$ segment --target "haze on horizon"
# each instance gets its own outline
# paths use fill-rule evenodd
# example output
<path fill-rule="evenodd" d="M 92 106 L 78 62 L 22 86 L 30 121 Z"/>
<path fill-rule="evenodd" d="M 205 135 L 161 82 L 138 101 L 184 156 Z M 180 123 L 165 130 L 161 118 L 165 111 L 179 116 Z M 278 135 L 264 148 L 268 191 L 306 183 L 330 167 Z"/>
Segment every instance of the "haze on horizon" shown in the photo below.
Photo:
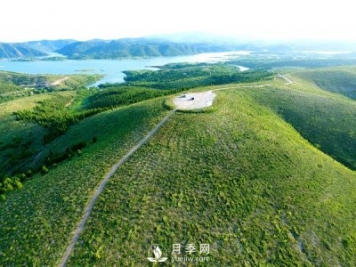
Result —
<path fill-rule="evenodd" d="M 356 41 L 354 30 L 356 19 L 354 15 L 353 2 L 348 0 L 287 0 L 283 1 L 277 0 L 262 1 L 258 0 L 241 1 L 227 0 L 183 0 L 179 1 L 167 0 L 128 0 L 119 2 L 115 0 L 93 0 L 89 1 L 81 0 L 2 0 L 0 20 L 0 42 L 17 42 L 48 39 L 74 39 L 78 40 L 101 39 L 114 39 L 186 32 L 206 32 L 243 39 L 276 40 L 289 40 Z"/>

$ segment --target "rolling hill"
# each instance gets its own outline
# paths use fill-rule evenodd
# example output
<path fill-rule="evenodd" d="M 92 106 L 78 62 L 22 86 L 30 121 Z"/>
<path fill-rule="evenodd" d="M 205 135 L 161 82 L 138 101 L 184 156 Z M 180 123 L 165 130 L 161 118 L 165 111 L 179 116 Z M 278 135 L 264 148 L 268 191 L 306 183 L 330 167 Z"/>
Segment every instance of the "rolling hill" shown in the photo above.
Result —
<path fill-rule="evenodd" d="M 103 76 L 99 75 L 83 75 L 79 74 L 71 75 L 32 75 L 20 73 L 5 71 L 0 71 L 0 103 L 25 96 L 29 96 L 35 93 L 46 92 L 50 92 L 70 90 L 83 88 L 86 85 L 92 82 L 95 82 Z"/>
<path fill-rule="evenodd" d="M 95 264 L 101 266 L 116 264 L 124 266 L 136 265 L 145 266 L 152 244 L 159 244 L 166 257 L 175 258 L 171 253 L 173 244 L 181 244 L 183 252 L 188 244 L 210 244 L 209 266 L 235 266 L 268 264 L 274 266 L 302 265 L 315 266 L 352 265 L 355 246 L 353 233 L 356 228 L 350 219 L 354 213 L 351 207 L 350 198 L 354 199 L 355 174 L 312 147 L 291 127 L 267 109 L 258 105 L 241 90 L 237 86 L 235 90 L 218 92 L 217 112 L 198 114 L 178 114 L 116 173 L 101 196 L 69 262 L 70 266 Z M 349 214 L 346 223 L 339 214 Z"/>
<path fill-rule="evenodd" d="M 216 45 L 207 42 L 203 43 L 177 43 L 166 40 L 142 38 L 133 38 L 129 39 L 107 40 L 92 40 L 80 42 L 73 40 L 45 40 L 26 42 L 16 44 L 12 43 L 0 43 L 0 58 L 20 58 L 45 56 L 52 53 L 58 53 L 73 59 L 86 59 L 90 58 L 97 59 L 114 59 L 121 58 L 144 57 L 173 56 L 189 55 L 207 52 L 218 52 L 236 50 L 241 46 L 230 44 L 220 44 Z"/>
<path fill-rule="evenodd" d="M 0 43 L 0 58 L 9 58 L 30 57 L 36 57 L 43 56 L 47 55 L 47 53 L 31 48 L 23 44 L 19 43 L 20 44 L 12 43 L 13 44 L 7 43 Z"/>
<path fill-rule="evenodd" d="M 172 56 L 191 55 L 206 52 L 213 52 L 230 51 L 238 48 L 237 46 L 229 45 L 215 45 L 207 43 L 177 43 L 160 40 L 154 40 L 142 38 L 135 39 L 123 39 L 106 41 L 104 40 L 94 40 L 83 42 L 77 42 L 64 47 L 55 52 L 65 55 L 70 58 L 80 59 L 85 58 L 93 58 L 97 59 L 108 58 L 145 57 Z"/>
<path fill-rule="evenodd" d="M 339 67 L 337 68 L 331 68 L 319 69 L 314 71 L 298 72 L 297 75 L 302 78 L 311 81 L 319 87 L 325 90 L 332 92 L 341 94 L 346 96 L 352 99 L 356 100 L 356 69 L 353 67 Z"/>
<path fill-rule="evenodd" d="M 33 49 L 41 51 L 45 53 L 52 53 L 55 51 L 75 42 L 77 42 L 76 40 L 68 39 L 63 39 L 59 40 L 47 40 L 31 41 L 23 43 L 25 45 Z"/>
<path fill-rule="evenodd" d="M 46 56 L 50 53 L 52 53 L 56 50 L 60 49 L 65 46 L 76 41 L 73 40 L 41 40 L 39 41 L 34 41 L 18 43 L 0 43 L 0 58 L 11 58 L 9 59 L 18 58 L 30 58 Z"/>
<path fill-rule="evenodd" d="M 199 112 L 176 112 L 157 133 L 117 170 L 100 196 L 66 266 L 149 266 L 148 257 L 152 257 L 151 245 L 160 245 L 163 257 L 169 257 L 168 265 L 193 264 L 180 262 L 177 253 L 172 253 L 172 245 L 181 245 L 182 256 L 197 259 L 207 256 L 209 263 L 197 262 L 199 266 L 354 266 L 356 251 L 355 199 L 356 173 L 336 160 L 336 154 L 326 155 L 322 141 L 341 146 L 345 139 L 335 137 L 337 133 L 347 133 L 353 124 L 344 123 L 343 119 L 350 122 L 356 109 L 354 101 L 342 95 L 327 91 L 293 73 L 294 84 L 285 85 L 285 81 L 277 79 L 258 82 L 196 88 L 195 91 L 219 89 L 213 108 Z M 7 201 L 0 203 L 0 265 L 10 266 L 29 265 L 58 265 L 87 204 L 98 184 L 110 169 L 169 112 L 163 104 L 167 96 L 107 110 L 71 126 L 68 131 L 50 144 L 50 149 L 55 153 L 79 142 L 87 142 L 91 145 L 74 152 L 73 158 L 59 164 L 48 172 L 37 175 L 25 183 L 24 188 L 7 194 Z M 199 254 L 199 244 L 209 244 L 209 254 Z M 186 252 L 187 245 L 196 246 L 197 251 L 190 254 Z M 320 147 L 316 145 L 307 133 L 313 133 Z M 329 129 L 328 116 L 335 125 Z M 349 142 L 354 142 L 354 137 L 350 136 Z M 333 130 L 338 124 L 338 131 Z"/>
<path fill-rule="evenodd" d="M 292 72 L 289 77 L 296 83 L 280 88 L 267 88 L 264 90 L 252 90 L 248 92 L 261 103 L 271 108 L 284 119 L 291 124 L 310 142 L 319 149 L 350 168 L 356 171 L 356 147 L 354 131 L 356 127 L 356 102 L 352 99 L 355 97 L 353 84 L 355 81 L 355 77 L 354 67 L 333 67 L 314 70 L 298 71 Z"/>
<path fill-rule="evenodd" d="M 274 60 L 273 65 L 269 64 L 269 59 L 265 62 L 259 61 L 258 64 L 262 64 L 263 67 L 293 66 L 297 63 L 301 66 L 312 66 L 319 67 L 324 66 L 335 66 L 335 62 L 343 61 L 340 65 L 344 65 L 347 60 L 353 65 L 355 60 L 351 58 L 355 53 L 354 49 L 355 44 L 351 42 L 309 42 L 305 41 L 293 42 L 269 42 L 251 39 L 243 39 L 224 35 L 210 34 L 199 32 L 186 32 L 184 33 L 167 34 L 135 38 L 126 38 L 107 40 L 93 39 L 95 40 L 80 41 L 69 39 L 31 41 L 19 43 L 0 43 L 0 58 L 36 57 L 56 53 L 64 55 L 72 59 L 111 59 L 135 57 L 178 56 L 210 52 L 221 52 L 239 50 L 254 51 L 260 54 L 277 55 L 289 56 L 293 53 L 293 57 L 286 61 L 282 59 L 278 62 Z M 327 65 L 323 61 L 315 62 L 315 57 L 320 55 L 320 59 L 329 58 L 332 53 L 325 56 L 322 51 L 331 52 L 336 52 L 335 57 L 335 61 L 331 65 L 330 58 Z M 250 62 L 248 59 L 246 65 L 252 67 L 257 61 Z M 298 57 L 304 57 L 305 61 L 297 62 L 300 58 Z M 309 60 L 311 55 L 314 60 Z"/>

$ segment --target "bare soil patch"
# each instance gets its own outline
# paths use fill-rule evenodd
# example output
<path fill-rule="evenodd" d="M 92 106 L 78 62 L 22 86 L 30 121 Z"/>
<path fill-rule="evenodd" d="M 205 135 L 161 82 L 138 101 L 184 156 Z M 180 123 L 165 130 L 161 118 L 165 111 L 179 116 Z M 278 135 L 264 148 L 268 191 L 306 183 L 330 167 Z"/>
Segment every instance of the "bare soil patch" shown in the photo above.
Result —
<path fill-rule="evenodd" d="M 211 106 L 216 95 L 214 92 L 210 91 L 205 91 L 207 92 L 190 93 L 184 94 L 177 97 L 173 100 L 174 103 L 177 109 L 185 110 L 189 110 L 200 109 L 205 108 Z"/>

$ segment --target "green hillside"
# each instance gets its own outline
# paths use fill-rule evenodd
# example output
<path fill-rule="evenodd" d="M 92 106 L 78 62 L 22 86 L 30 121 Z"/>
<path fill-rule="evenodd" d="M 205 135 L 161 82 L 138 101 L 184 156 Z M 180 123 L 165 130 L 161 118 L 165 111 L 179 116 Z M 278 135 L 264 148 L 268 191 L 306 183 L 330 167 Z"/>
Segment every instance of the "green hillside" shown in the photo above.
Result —
<path fill-rule="evenodd" d="M 290 77 L 295 83 L 288 85 L 283 85 L 284 81 L 276 83 L 262 89 L 256 89 L 248 90 L 248 94 L 252 96 L 262 104 L 271 108 L 283 118 L 297 129 L 302 135 L 305 138 L 315 146 L 335 159 L 352 169 L 356 171 L 356 148 L 355 135 L 356 123 L 355 119 L 356 113 L 356 102 L 343 96 L 344 93 L 352 94 L 352 90 L 342 91 L 340 88 L 356 79 L 356 73 L 352 76 L 351 71 L 355 68 L 349 67 L 343 71 L 332 68 L 319 70 L 300 71 L 293 73 Z M 314 83 L 314 79 L 322 80 L 324 87 L 320 88 Z M 308 77 L 312 82 L 298 78 L 300 77 Z M 336 78 L 336 73 L 340 73 L 340 77 Z M 329 73 L 334 73 L 334 76 L 328 76 Z M 329 93 L 328 91 L 340 93 L 341 94 Z M 349 79 L 341 79 L 347 75 Z"/>
<path fill-rule="evenodd" d="M 172 103 L 172 94 L 190 88 L 189 92 L 215 90 L 217 96 L 213 107 L 201 112 L 175 112 L 165 124 L 117 170 L 100 196 L 66 266 L 158 266 L 149 262 L 147 258 L 152 257 L 152 245 L 159 245 L 163 257 L 167 257 L 166 266 L 356 266 L 356 241 L 355 208 L 356 164 L 355 129 L 356 103 L 350 95 L 345 96 L 346 88 L 353 88 L 355 67 L 291 70 L 283 76 L 263 69 L 240 72 L 232 64 L 172 64 L 155 71 L 139 71 L 127 72 L 127 83 L 120 85 L 103 85 L 101 90 L 78 90 L 74 80 L 56 76 L 46 77 L 50 82 L 59 81 L 71 90 L 37 94 L 0 103 L 0 266 L 58 266 L 87 205 L 102 180 L 112 167 L 168 114 L 167 103 Z M 25 78 L 31 83 L 33 78 L 6 73 L 1 76 L 3 83 L 21 87 L 16 81 L 22 83 Z M 201 244 L 209 245 L 209 252 L 198 253 Z M 172 253 L 173 245 L 181 245 L 180 253 Z"/>
<path fill-rule="evenodd" d="M 171 257 L 172 245 L 179 243 L 184 247 L 190 243 L 210 243 L 209 265 L 201 262 L 200 266 L 256 266 L 260 265 L 281 266 L 297 265 L 316 266 L 354 265 L 356 252 L 355 233 L 356 227 L 352 219 L 356 214 L 352 206 L 355 196 L 356 175 L 310 145 L 290 126 L 267 109 L 257 104 L 245 91 L 237 89 L 219 92 L 216 112 L 196 114 L 176 114 L 149 143 L 131 158 L 115 175 L 100 198 L 69 262 L 69 266 L 95 265 L 100 266 L 149 266 L 146 258 L 151 256 L 150 245 L 159 244 L 166 256 Z"/>
<path fill-rule="evenodd" d="M 62 255 L 71 231 L 80 217 L 84 206 L 93 190 L 103 175 L 120 157 L 152 128 L 166 112 L 161 105 L 162 99 L 135 106 L 125 107 L 114 111 L 99 114 L 86 120 L 72 128 L 63 136 L 54 143 L 52 148 L 54 152 L 62 151 L 65 147 L 81 142 L 93 142 L 93 136 L 97 141 L 87 148 L 83 149 L 81 154 L 73 157 L 52 170 L 46 175 L 39 174 L 26 182 L 22 190 L 8 194 L 6 202 L 0 203 L 0 216 L 1 220 L 0 237 L 0 266 L 14 266 L 30 264 L 34 266 L 54 265 Z"/>
<path fill-rule="evenodd" d="M 318 86 L 323 89 L 332 92 L 338 93 L 346 96 L 356 100 L 356 67 L 339 67 L 337 68 L 328 68 L 311 71 L 300 72 L 296 74 L 302 78 L 314 82 Z"/>
<path fill-rule="evenodd" d="M 63 47 L 72 43 L 76 42 L 75 40 L 67 39 L 62 39 L 58 40 L 45 40 L 31 41 L 23 43 L 22 44 L 34 49 L 41 51 L 45 53 L 50 53 L 56 50 L 63 48 Z"/>
<path fill-rule="evenodd" d="M 26 97 L 4 103 L 0 103 L 0 180 L 0 184 L 3 180 L 3 178 L 7 172 L 11 172 L 10 170 L 24 164 L 29 163 L 23 159 L 36 152 L 39 147 L 41 147 L 41 142 L 42 138 L 46 133 L 45 129 L 32 123 L 27 123 L 15 120 L 13 113 L 25 109 L 29 109 L 35 107 L 39 101 L 45 101 L 53 97 L 51 94 L 38 94 L 30 97 Z M 67 92 L 61 94 L 62 96 L 71 98 L 72 94 Z"/>
<path fill-rule="evenodd" d="M 20 43 L 0 43 L 0 58 L 11 58 L 28 57 L 32 57 L 45 56 L 48 54 L 46 53 L 32 48 Z"/>
<path fill-rule="evenodd" d="M 233 51 L 240 47 L 236 45 L 216 45 L 208 43 L 180 43 L 157 39 L 143 38 L 126 38 L 128 39 L 108 40 L 93 40 L 73 43 L 56 50 L 56 52 L 73 59 L 85 59 L 92 58 L 97 59 L 118 58 L 141 57 L 174 56 L 191 55 L 199 53 Z"/>
<path fill-rule="evenodd" d="M 210 244 L 209 264 L 201 263 L 197 266 L 254 266 L 258 265 L 283 266 L 293 265 L 316 266 L 355 266 L 356 242 L 353 204 L 355 199 L 356 174 L 312 146 L 302 136 L 271 109 L 260 104 L 252 92 L 263 94 L 269 87 L 260 87 L 256 84 L 250 87 L 235 85 L 232 89 L 218 92 L 214 112 L 197 114 L 185 113 L 176 113 L 148 143 L 135 153 L 116 173 L 100 197 L 67 266 L 151 266 L 147 259 L 152 256 L 151 245 L 158 244 L 164 255 L 172 259 L 172 244 L 181 244 L 183 255 L 185 245 L 190 244 Z M 78 155 L 58 166 L 47 174 L 28 181 L 23 189 L 7 195 L 7 201 L 0 204 L 0 216 L 3 226 L 0 230 L 0 265 L 15 266 L 26 264 L 52 266 L 58 264 L 71 237 L 71 233 L 82 215 L 83 207 L 99 181 L 111 167 L 168 112 L 162 106 L 163 99 L 158 98 L 96 115 L 86 119 L 69 129 L 67 133 L 57 141 L 56 147 L 59 151 L 62 145 L 79 141 L 90 141 L 96 135 L 97 141 L 85 149 Z"/>
<path fill-rule="evenodd" d="M 165 66 L 162 70 L 146 72 L 132 77 L 136 78 L 122 84 L 106 84 L 101 86 L 101 90 L 94 89 L 90 90 L 80 90 L 80 84 L 95 78 L 95 75 L 75 75 L 65 76 L 47 75 L 43 76 L 37 75 L 30 75 L 8 72 L 0 73 L 0 79 L 18 86 L 19 92 L 25 92 L 33 97 L 27 97 L 12 101 L 8 101 L 9 97 L 21 97 L 21 94 L 6 95 L 7 103 L 1 105 L 5 113 L 1 114 L 5 123 L 0 140 L 0 197 L 6 199 L 5 193 L 22 187 L 22 183 L 38 173 L 46 174 L 52 169 L 81 152 L 86 147 L 92 144 L 97 139 L 96 135 L 87 141 L 73 139 L 72 142 L 62 144 L 61 149 L 55 149 L 57 142 L 66 135 L 70 128 L 89 117 L 109 109 L 113 110 L 117 106 L 125 106 L 145 100 L 175 93 L 180 91 L 188 86 L 195 87 L 200 84 L 223 83 L 254 81 L 273 78 L 272 74 L 266 71 L 237 72 L 236 66 L 232 66 L 217 64 L 180 64 Z M 38 83 L 38 80 L 42 83 L 53 84 L 49 87 L 29 88 L 22 88 L 26 84 Z M 40 93 L 44 93 L 45 97 L 36 97 Z M 150 88 L 151 85 L 160 89 Z M 210 79 L 209 73 L 214 73 Z M 50 83 L 50 79 L 55 81 Z"/>
<path fill-rule="evenodd" d="M 0 71 L 0 103 L 22 97 L 30 96 L 36 93 L 43 93 L 47 92 L 71 90 L 77 89 L 81 89 L 90 84 L 92 84 L 99 80 L 103 76 L 98 74 L 90 74 L 82 75 L 84 74 L 64 75 L 54 75 L 50 74 L 46 75 L 35 75 L 20 73 L 4 71 Z"/>
<path fill-rule="evenodd" d="M 233 83 L 245 83 L 273 79 L 273 73 L 272 73 L 266 69 L 261 69 L 242 71 L 240 71 L 236 65 L 227 63 L 193 63 L 176 63 L 164 65 L 157 71 L 148 70 L 130 71 L 124 71 L 125 75 L 125 81 L 130 85 L 145 86 L 160 89 L 166 89 L 179 90 L 195 88 L 195 87 L 208 86 Z"/>

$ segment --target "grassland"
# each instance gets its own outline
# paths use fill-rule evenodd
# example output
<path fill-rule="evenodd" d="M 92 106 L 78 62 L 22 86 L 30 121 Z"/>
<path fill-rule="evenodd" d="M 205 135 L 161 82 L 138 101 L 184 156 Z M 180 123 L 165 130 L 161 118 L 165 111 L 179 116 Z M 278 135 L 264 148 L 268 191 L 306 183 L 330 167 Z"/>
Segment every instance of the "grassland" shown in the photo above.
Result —
<path fill-rule="evenodd" d="M 344 95 L 355 100 L 356 100 L 356 67 L 339 67 L 337 68 L 327 68 L 310 71 L 299 72 L 295 74 L 302 78 L 313 82 L 319 87 L 325 90 L 336 93 Z"/>
<path fill-rule="evenodd" d="M 0 103 L 23 97 L 30 96 L 36 93 L 41 93 L 57 91 L 74 90 L 85 88 L 89 84 L 91 84 L 99 80 L 102 75 L 84 75 L 80 74 L 72 75 L 33 75 L 11 72 L 4 71 L 0 71 Z"/>
<path fill-rule="evenodd" d="M 171 255 L 173 244 L 182 244 L 181 256 L 189 256 L 185 251 L 186 244 L 210 244 L 210 254 L 201 255 L 197 252 L 190 256 L 209 256 L 209 263 L 198 263 L 193 266 L 356 266 L 356 247 L 355 202 L 356 173 L 351 170 L 355 157 L 351 148 L 355 139 L 350 130 L 354 129 L 355 101 L 345 96 L 319 88 L 305 70 L 287 74 L 295 83 L 286 86 L 283 80 L 268 80 L 259 82 L 197 88 L 193 90 L 228 89 L 215 92 L 218 96 L 209 112 L 189 113 L 178 112 L 115 173 L 99 199 L 67 265 L 72 266 L 153 266 L 146 258 L 152 256 L 151 245 L 159 245 L 165 257 L 169 257 L 168 266 L 192 266 L 194 264 L 171 262 L 177 254 Z M 77 112 L 90 106 L 90 98 L 108 100 L 112 108 L 71 125 L 66 132 L 41 148 L 41 158 L 45 161 L 48 155 L 58 154 L 80 143 L 91 143 L 59 164 L 54 164 L 49 172 L 35 175 L 23 188 L 6 194 L 7 202 L 0 202 L 0 266 L 54 266 L 58 264 L 69 242 L 73 230 L 82 216 L 83 209 L 100 181 L 110 168 L 115 163 L 169 112 L 163 104 L 168 97 L 161 97 L 117 108 L 112 105 L 112 99 L 102 92 L 95 97 L 88 92 L 64 92 L 62 96 L 74 99 L 68 111 Z M 21 104 L 31 107 L 56 95 L 44 94 L 9 102 L 0 114 L 13 129 L 3 142 L 9 142 L 15 133 L 39 131 L 44 135 L 46 131 L 37 124 L 13 120 L 12 112 L 22 109 Z M 120 98 L 120 88 L 107 88 L 108 92 Z M 6 134 L 6 126 L 0 124 L 0 132 Z M 340 146 L 340 150 L 326 151 Z"/>
<path fill-rule="evenodd" d="M 162 67 L 157 71 L 143 70 L 145 71 L 125 71 L 126 76 L 125 81 L 130 84 L 138 86 L 147 86 L 158 89 L 184 90 L 204 86 L 208 86 L 233 83 L 244 83 L 265 80 L 269 80 L 273 78 L 272 73 L 267 71 L 267 69 L 262 69 L 250 70 L 241 72 L 236 65 L 227 63 L 215 63 L 217 64 L 202 63 L 194 64 L 182 63 L 176 64 L 168 64 Z"/>
<path fill-rule="evenodd" d="M 4 168 L 0 171 L 0 183 L 9 177 L 11 181 L 19 180 L 23 181 L 39 171 L 48 172 L 48 168 L 54 166 L 71 157 L 91 142 L 78 141 L 70 146 L 64 145 L 61 152 L 55 152 L 52 148 L 56 143 L 58 138 L 65 134 L 68 129 L 86 118 L 106 110 L 139 102 L 145 100 L 171 94 L 180 91 L 188 85 L 193 86 L 198 84 L 191 83 L 192 79 L 203 80 L 197 83 L 206 84 L 210 74 L 213 73 L 212 77 L 221 77 L 214 82 L 229 83 L 236 80 L 247 81 L 271 78 L 273 74 L 263 71 L 239 72 L 236 66 L 220 64 L 171 64 L 158 71 L 138 72 L 131 73 L 129 81 L 123 84 L 105 85 L 101 86 L 101 90 L 80 90 L 77 83 L 72 83 L 78 79 L 79 85 L 97 76 L 73 75 L 59 78 L 53 75 L 43 76 L 4 72 L 0 78 L 7 82 L 18 86 L 34 82 L 38 79 L 43 80 L 56 78 L 55 85 L 56 89 L 50 88 L 42 88 L 40 92 L 60 92 L 66 88 L 62 86 L 68 86 L 72 90 L 67 94 L 54 94 L 36 103 L 32 109 L 25 106 L 13 111 L 7 118 L 11 125 L 17 125 L 7 135 L 0 139 L 4 146 L 0 147 L 0 157 L 4 158 L 3 164 Z M 12 190 L 13 184 L 8 186 L 0 186 L 0 195 L 7 191 Z M 20 125 L 35 129 L 34 133 L 21 130 Z M 160 88 L 150 88 L 151 85 Z M 27 98 L 30 104 L 32 98 Z"/>
<path fill-rule="evenodd" d="M 262 89 L 257 89 L 247 90 L 249 94 L 260 103 L 271 108 L 284 119 L 296 128 L 302 135 L 305 138 L 316 147 L 350 168 L 356 171 L 356 147 L 355 136 L 356 123 L 355 119 L 356 113 L 356 102 L 353 100 L 344 96 L 344 91 L 340 92 L 344 86 L 352 81 L 344 79 L 339 85 L 335 82 L 331 83 L 328 88 L 335 88 L 332 90 L 325 90 L 315 85 L 314 79 L 322 79 L 323 76 L 327 82 L 330 77 L 328 74 L 341 72 L 345 74 L 340 76 L 350 75 L 350 71 L 355 68 L 347 68 L 342 71 L 337 68 L 335 68 L 307 71 L 297 71 L 290 76 L 295 83 L 288 85 L 283 85 L 284 81 L 280 81 Z M 309 77 L 310 81 L 299 78 L 301 77 Z"/>
<path fill-rule="evenodd" d="M 94 136 L 98 139 L 94 144 L 83 150 L 80 156 L 77 156 L 55 168 L 45 175 L 38 175 L 27 182 L 22 190 L 8 194 L 6 202 L 0 204 L 1 227 L 0 232 L 0 265 L 7 266 L 31 265 L 36 266 L 53 266 L 61 256 L 68 241 L 68 235 L 72 230 L 80 216 L 84 205 L 98 182 L 113 163 L 119 158 L 145 134 L 166 112 L 162 105 L 162 100 L 156 100 L 149 103 L 122 108 L 111 112 L 102 113 L 88 119 L 73 127 L 53 145 L 52 150 L 57 151 L 79 140 L 88 141 Z"/>
<path fill-rule="evenodd" d="M 98 202 L 70 261 L 69 266 L 93 265 L 98 266 L 150 266 L 146 258 L 151 256 L 150 245 L 159 244 L 166 256 L 171 257 L 172 245 L 178 243 L 184 246 L 189 243 L 208 243 L 211 247 L 209 266 L 285 266 L 292 265 L 317 266 L 353 265 L 356 246 L 354 233 L 356 229 L 352 219 L 355 214 L 352 204 L 355 194 L 353 188 L 356 182 L 355 173 L 349 170 L 316 149 L 306 141 L 289 125 L 268 109 L 258 105 L 242 89 L 218 92 L 217 111 L 212 113 L 188 114 L 178 114 L 141 150 L 115 174 Z"/>
<path fill-rule="evenodd" d="M 162 90 L 144 87 L 139 87 L 129 86 L 120 86 L 108 87 L 103 90 L 92 96 L 88 99 L 89 105 L 88 103 L 88 108 L 108 108 L 126 105 L 139 102 L 144 100 L 166 95 L 172 94 L 172 90 Z"/>
<path fill-rule="evenodd" d="M 42 147 L 42 139 L 47 132 L 44 128 L 36 124 L 15 120 L 14 112 L 31 109 L 37 106 L 39 102 L 48 100 L 53 98 L 57 95 L 66 98 L 71 99 L 75 96 L 75 92 L 61 92 L 57 94 L 41 94 L 9 101 L 4 103 L 0 103 L 0 150 L 0 176 L 14 168 L 20 167 L 19 164 L 18 160 L 23 161 L 23 159 L 32 154 Z M 19 155 L 22 153 L 29 154 L 27 155 Z M 22 162 L 20 165 L 22 165 L 26 162 Z"/>

